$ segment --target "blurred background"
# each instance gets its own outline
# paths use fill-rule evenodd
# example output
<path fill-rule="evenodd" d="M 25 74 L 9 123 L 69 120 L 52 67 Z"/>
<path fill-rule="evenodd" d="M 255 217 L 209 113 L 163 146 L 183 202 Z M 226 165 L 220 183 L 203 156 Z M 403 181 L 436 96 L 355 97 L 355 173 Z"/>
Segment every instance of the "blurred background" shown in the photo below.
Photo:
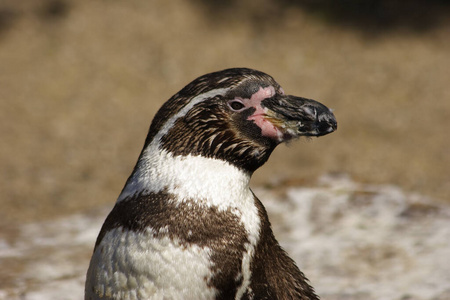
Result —
<path fill-rule="evenodd" d="M 321 139 L 301 140 L 277 148 L 268 163 L 254 174 L 253 186 L 299 185 L 310 186 L 323 174 L 346 174 L 358 182 L 399 186 L 409 192 L 425 195 L 437 203 L 450 203 L 450 4 L 446 1 L 343 0 L 221 1 L 216 0 L 170 1 L 42 0 L 1 0 L 0 5 L 0 133 L 2 144 L 0 148 L 0 230 L 13 236 L 17 224 L 35 222 L 112 206 L 135 164 L 155 112 L 167 99 L 196 77 L 206 73 L 232 67 L 248 67 L 263 71 L 273 76 L 289 94 L 315 99 L 333 109 L 338 121 L 338 131 Z"/>
<path fill-rule="evenodd" d="M 448 1 L 331 0 L 237 1 L 174 1 L 2 0 L 0 4 L 0 133 L 1 199 L 0 224 L 49 218 L 113 203 L 134 166 L 153 116 L 162 103 L 193 79 L 206 73 L 232 67 L 250 67 L 269 73 L 281 84 L 287 93 L 315 99 L 334 109 L 339 125 L 337 133 L 318 139 L 297 141 L 277 149 L 267 164 L 254 175 L 254 185 L 288 181 L 309 182 L 324 174 L 332 172 L 346 173 L 358 181 L 399 185 L 409 191 L 419 192 L 444 201 L 450 201 L 450 18 Z"/>

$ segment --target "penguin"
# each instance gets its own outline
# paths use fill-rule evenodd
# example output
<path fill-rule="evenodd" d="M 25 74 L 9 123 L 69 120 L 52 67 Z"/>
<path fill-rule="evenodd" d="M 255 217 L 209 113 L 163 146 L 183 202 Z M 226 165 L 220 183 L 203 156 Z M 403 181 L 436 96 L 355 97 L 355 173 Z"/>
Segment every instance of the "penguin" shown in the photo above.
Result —
<path fill-rule="evenodd" d="M 275 239 L 265 208 L 249 187 L 252 174 L 265 163 L 277 145 L 304 136 L 310 137 L 327 135 L 337 129 L 337 121 L 331 110 L 317 101 L 286 94 L 279 84 L 268 74 L 248 68 L 232 68 L 204 75 L 194 80 L 165 102 L 154 117 L 138 160 L 112 210 L 107 217 L 97 238 L 87 274 L 84 299 L 319 299 L 306 277 Z"/>

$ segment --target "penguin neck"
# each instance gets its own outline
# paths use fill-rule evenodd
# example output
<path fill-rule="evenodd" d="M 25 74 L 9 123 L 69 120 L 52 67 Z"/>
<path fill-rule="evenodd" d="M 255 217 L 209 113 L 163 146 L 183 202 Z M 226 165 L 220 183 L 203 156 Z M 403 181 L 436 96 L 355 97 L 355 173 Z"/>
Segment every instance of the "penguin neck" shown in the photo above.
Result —
<path fill-rule="evenodd" d="M 128 180 L 117 201 L 122 201 L 133 195 L 140 194 L 156 193 L 164 191 L 173 195 L 180 201 L 195 201 L 209 206 L 214 205 L 220 209 L 226 209 L 231 206 L 237 206 L 240 199 L 247 199 L 253 197 L 249 185 L 252 173 L 243 170 L 223 160 L 201 156 L 194 156 L 190 155 L 184 156 L 179 155 L 175 156 L 165 150 L 157 149 L 150 144 L 141 154 L 136 166 Z"/>

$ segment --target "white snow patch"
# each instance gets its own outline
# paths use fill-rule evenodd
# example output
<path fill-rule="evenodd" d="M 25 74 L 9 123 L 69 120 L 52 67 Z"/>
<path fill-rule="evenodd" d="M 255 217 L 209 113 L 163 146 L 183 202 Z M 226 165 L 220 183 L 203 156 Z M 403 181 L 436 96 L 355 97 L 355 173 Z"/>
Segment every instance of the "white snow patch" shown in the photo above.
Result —
<path fill-rule="evenodd" d="M 6 278 L 13 284 L 6 286 L 0 283 L 0 299 L 43 300 L 76 300 L 83 299 L 85 276 L 95 241 L 108 210 L 107 208 L 92 215 L 75 215 L 58 220 L 24 225 L 19 229 L 19 234 L 15 237 L 14 242 L 7 242 L 6 238 L 0 232 L 0 265 L 11 262 L 5 266 L 13 266 L 9 269 L 0 268 L 0 278 Z"/>
<path fill-rule="evenodd" d="M 405 194 L 401 189 L 393 186 L 378 186 L 358 184 L 346 178 L 325 177 L 321 181 L 321 186 L 309 188 L 288 188 L 284 193 L 284 197 L 267 190 L 257 191 L 264 202 L 271 218 L 276 237 L 310 280 L 319 295 L 324 299 L 404 300 L 409 299 L 450 299 L 450 207 L 436 205 L 422 196 Z"/>

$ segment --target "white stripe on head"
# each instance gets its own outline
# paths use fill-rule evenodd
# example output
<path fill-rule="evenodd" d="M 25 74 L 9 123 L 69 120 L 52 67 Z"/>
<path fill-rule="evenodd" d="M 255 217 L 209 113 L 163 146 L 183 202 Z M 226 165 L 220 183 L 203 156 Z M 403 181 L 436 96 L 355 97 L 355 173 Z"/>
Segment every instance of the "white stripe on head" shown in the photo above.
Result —
<path fill-rule="evenodd" d="M 195 105 L 208 99 L 217 96 L 221 96 L 226 94 L 230 88 L 223 88 L 219 89 L 215 89 L 199 95 L 190 100 L 189 103 L 184 106 L 178 113 L 174 115 L 170 118 L 168 120 L 162 127 L 153 139 L 152 144 L 157 143 L 159 146 L 160 139 L 167 134 L 170 129 L 172 128 L 176 121 L 178 119 L 186 115 Z"/>

